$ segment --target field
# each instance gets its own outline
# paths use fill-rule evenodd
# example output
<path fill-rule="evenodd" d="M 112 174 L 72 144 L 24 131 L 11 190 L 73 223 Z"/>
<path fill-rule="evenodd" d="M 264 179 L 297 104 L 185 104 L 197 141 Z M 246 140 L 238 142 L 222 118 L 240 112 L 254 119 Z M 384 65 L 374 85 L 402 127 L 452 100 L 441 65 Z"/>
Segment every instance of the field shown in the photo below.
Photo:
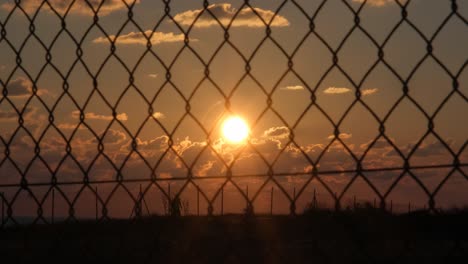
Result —
<path fill-rule="evenodd" d="M 157 216 L 134 220 L 111 220 L 98 223 L 90 222 L 72 222 L 3 229 L 0 234 L 0 250 L 2 259 L 7 259 L 20 263 L 30 263 L 42 261 L 81 263 L 86 261 L 146 263 L 340 263 L 440 263 L 457 263 L 468 256 L 468 213 L 464 211 L 437 215 L 420 212 L 403 215 L 391 215 L 377 211 L 357 212 L 342 212 L 317 211 L 299 216 L 259 216 L 251 217 L 240 215 L 208 216 L 165 217 Z"/>

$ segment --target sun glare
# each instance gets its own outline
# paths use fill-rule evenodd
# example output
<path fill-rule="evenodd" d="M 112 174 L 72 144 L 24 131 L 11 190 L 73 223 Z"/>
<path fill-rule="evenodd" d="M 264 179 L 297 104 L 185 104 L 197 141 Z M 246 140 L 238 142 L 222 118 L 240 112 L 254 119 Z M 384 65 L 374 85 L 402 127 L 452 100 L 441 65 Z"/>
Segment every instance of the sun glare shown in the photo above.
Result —
<path fill-rule="evenodd" d="M 249 128 L 246 122 L 240 117 L 236 116 L 232 116 L 232 117 L 227 118 L 224 122 L 222 126 L 222 133 L 225 139 L 226 139 L 231 143 L 237 143 L 235 144 L 241 143 L 246 140 L 249 134 Z"/>

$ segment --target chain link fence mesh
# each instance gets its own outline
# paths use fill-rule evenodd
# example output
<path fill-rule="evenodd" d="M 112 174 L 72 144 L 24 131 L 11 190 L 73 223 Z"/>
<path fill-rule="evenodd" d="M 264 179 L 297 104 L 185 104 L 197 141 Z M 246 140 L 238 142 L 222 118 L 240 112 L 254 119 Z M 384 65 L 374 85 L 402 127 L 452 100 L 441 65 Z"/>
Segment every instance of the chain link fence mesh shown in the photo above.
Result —
<path fill-rule="evenodd" d="M 151 21 L 149 30 L 139 24 L 148 22 L 138 7 L 141 1 L 120 0 L 104 1 L 79 0 L 73 1 L 3 1 L 0 22 L 0 41 L 3 65 L 14 64 L 2 73 L 0 105 L 2 109 L 1 155 L 2 225 L 21 223 L 21 216 L 32 216 L 32 222 L 54 222 L 54 209 L 60 219 L 78 219 L 77 211 L 83 211 L 83 217 L 95 216 L 100 220 L 112 218 L 112 212 L 127 203 L 129 209 L 120 215 L 138 216 L 155 213 L 149 208 L 158 202 L 161 214 L 214 214 L 217 210 L 227 210 L 230 198 L 238 205 L 237 212 L 256 213 L 258 200 L 273 214 L 273 192 L 282 196 L 285 213 L 296 214 L 298 200 L 305 199 L 316 205 L 316 193 L 307 192 L 313 182 L 322 189 L 320 195 L 329 197 L 327 206 L 340 210 L 345 206 L 348 192 L 358 180 L 364 183 L 373 195 L 374 206 L 387 210 L 394 208 L 389 195 L 406 179 L 412 179 L 424 194 L 427 210 L 439 212 L 436 196 L 453 175 L 463 179 L 460 186 L 467 181 L 466 134 L 457 148 L 437 129 L 444 124 L 436 119 L 455 96 L 464 110 L 468 102 L 461 78 L 467 66 L 466 53 L 457 54 L 462 60 L 461 66 L 454 70 L 440 59 L 435 51 L 435 43 L 444 41 L 442 34 L 449 23 L 459 23 L 463 29 L 455 34 L 466 35 L 467 19 L 459 7 L 461 0 L 442 1 L 447 8 L 434 32 L 428 34 L 413 22 L 410 10 L 415 1 L 314 1 L 314 7 L 295 0 L 276 1 L 275 8 L 269 11 L 256 7 L 253 1 L 240 1 L 236 8 L 200 1 L 189 22 L 178 13 L 177 1 L 163 0 Z M 246 81 L 263 101 L 257 102 L 260 110 L 248 120 L 252 131 L 271 115 L 285 131 L 277 150 L 273 155 L 266 154 L 254 137 L 231 153 L 229 159 L 219 147 L 219 126 L 226 116 L 239 114 L 232 106 Z M 437 66 L 435 72 L 449 79 L 448 93 L 428 112 L 425 102 L 411 93 L 413 78 L 428 61 Z M 406 74 L 402 74 L 387 51 L 402 28 L 414 34 L 425 49 L 417 51 L 422 55 Z M 363 88 L 380 66 L 395 79 L 397 97 L 384 112 L 364 98 L 371 92 Z M 395 112 L 408 102 L 426 126 L 411 145 L 403 147 L 390 136 L 388 130 L 406 130 L 404 126 L 389 122 Z M 335 70 L 350 84 L 352 99 L 342 112 L 332 114 L 320 98 L 324 96 L 320 87 Z M 343 127 L 357 107 L 363 109 L 377 125 L 372 138 L 357 151 L 346 139 Z M 297 79 L 308 103 L 293 121 L 277 108 L 278 96 L 288 75 Z M 299 128 L 311 112 L 321 116 L 332 130 L 328 142 L 320 147 L 313 158 L 298 138 L 312 133 Z M 368 42 L 368 49 L 374 58 L 358 79 L 342 59 L 348 44 L 357 35 Z M 389 32 L 377 37 L 363 24 L 362 13 L 376 5 L 390 4 L 396 12 Z M 323 52 L 331 59 L 321 63 L 327 67 L 316 81 L 312 82 L 297 68 L 314 59 L 300 56 L 301 48 L 312 39 L 320 44 Z M 331 29 L 323 30 L 317 22 L 330 5 L 339 5 L 350 19 L 342 36 L 331 42 L 329 36 L 336 33 Z M 307 24 L 297 42 L 284 47 L 285 40 L 275 34 L 275 30 L 288 22 L 281 12 L 292 8 Z M 417 165 L 412 161 L 428 138 L 433 138 L 444 152 L 446 162 Z M 221 113 L 208 125 L 194 107 L 210 108 L 201 95 L 207 84 L 220 99 Z M 365 160 L 376 147 L 386 145 L 401 162 L 398 166 L 369 166 Z M 321 167 L 326 156 L 338 144 L 354 166 L 338 169 Z M 269 73 L 268 65 L 258 74 L 255 60 L 266 46 L 275 48 L 280 55 L 271 59 L 271 66 L 282 64 L 285 70 Z M 246 48 L 244 43 L 235 37 L 248 15 L 254 20 L 258 42 Z M 278 168 L 284 153 L 292 151 L 307 163 L 306 169 L 286 172 Z M 235 166 L 247 150 L 260 161 L 262 172 L 238 173 Z M 201 137 L 197 151 L 188 159 L 180 138 L 191 129 L 200 131 Z M 214 46 L 211 54 L 201 52 L 198 47 L 204 40 L 196 31 L 204 27 L 216 28 L 217 39 L 208 44 Z M 155 63 L 160 71 L 148 73 L 148 78 L 157 78 L 150 96 L 141 85 L 139 71 L 149 63 Z M 222 169 L 218 175 L 204 175 L 198 165 L 205 155 L 210 155 Z M 201 78 L 185 81 L 178 64 L 188 53 L 193 61 L 188 67 L 194 69 Z M 427 187 L 418 172 L 442 170 L 444 175 L 433 188 Z M 215 75 L 234 67 L 242 74 L 231 77 L 233 85 L 227 88 Z M 376 186 L 372 173 L 384 173 L 394 175 L 386 189 Z M 144 140 L 142 134 L 148 125 L 162 133 L 157 139 Z M 40 84 L 52 72 L 56 80 L 54 94 Z M 179 175 L 161 172 L 169 159 L 176 160 Z M 338 190 L 326 179 L 341 176 L 348 179 Z M 140 122 L 130 124 L 130 118 L 123 110 L 135 107 Z M 161 42 L 177 43 L 172 54 L 162 47 Z M 169 23 L 176 33 L 161 33 L 160 29 Z M 89 45 L 101 45 L 100 51 L 87 53 Z M 160 104 L 170 104 L 169 110 L 163 113 L 157 110 Z M 111 33 L 106 16 L 115 16 Z M 353 63 L 362 66 L 365 58 L 354 57 Z M 116 86 L 108 94 L 103 87 L 104 83 Z M 138 51 L 129 56 L 130 45 L 136 43 Z M 299 178 L 302 182 L 293 190 L 289 184 Z M 460 123 L 467 123 L 462 111 L 456 118 Z M 258 184 L 249 191 L 247 183 L 253 179 Z M 231 57 L 223 58 L 223 49 L 230 49 Z M 159 148 L 160 154 L 151 156 L 150 148 Z M 90 62 L 94 56 L 103 59 L 95 65 Z M 94 120 L 105 121 L 101 127 L 93 125 Z M 108 114 L 97 115 L 96 105 Z M 205 188 L 203 183 L 212 181 L 217 183 Z M 40 60 L 31 61 L 28 56 L 40 56 Z M 79 23 L 80 34 L 75 33 L 77 28 L 71 23 Z M 118 84 L 106 79 L 127 80 Z M 131 165 L 137 162 L 141 165 L 138 171 Z M 130 92 L 139 99 L 127 99 Z M 111 14 L 115 8 L 119 10 L 118 16 Z M 231 12 L 226 17 L 220 9 Z M 50 40 L 43 40 L 44 31 Z M 58 49 L 64 42 L 67 49 Z M 82 133 L 87 133 L 88 138 L 82 139 Z M 159 195 L 149 195 L 155 189 Z M 262 76 L 270 76 L 267 83 Z M 24 86 L 24 94 L 17 90 Z M 183 127 L 189 121 L 192 127 Z M 104 78 L 108 67 L 112 69 Z M 128 34 L 128 28 L 135 30 Z"/>

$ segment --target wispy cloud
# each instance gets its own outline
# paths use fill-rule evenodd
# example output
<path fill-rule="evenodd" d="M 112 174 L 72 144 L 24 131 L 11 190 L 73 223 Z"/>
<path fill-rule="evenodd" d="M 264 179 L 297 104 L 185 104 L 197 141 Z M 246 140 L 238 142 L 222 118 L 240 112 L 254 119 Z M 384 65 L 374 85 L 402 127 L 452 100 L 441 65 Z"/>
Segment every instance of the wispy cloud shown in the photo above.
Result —
<path fill-rule="evenodd" d="M 342 94 L 350 92 L 351 90 L 350 88 L 340 87 L 330 87 L 326 89 L 325 89 L 324 93 L 329 94 Z"/>
<path fill-rule="evenodd" d="M 412 157 L 426 158 L 431 157 L 435 157 L 446 156 L 450 154 L 447 148 L 444 144 L 437 140 L 438 141 L 427 141 L 419 145 L 415 151 Z M 403 153 L 407 153 L 411 151 L 414 147 L 416 143 L 410 143 L 405 146 L 399 148 Z M 387 156 L 396 156 L 400 155 L 392 148 L 388 148 L 392 150 L 388 152 Z M 454 139 L 449 139 L 445 142 L 450 149 L 454 143 Z"/>
<path fill-rule="evenodd" d="M 361 90 L 362 95 L 364 95 L 365 96 L 374 94 L 378 92 L 378 89 L 376 88 L 369 88 L 371 89 L 367 89 Z"/>
<path fill-rule="evenodd" d="M 344 87 L 330 87 L 324 90 L 325 95 L 326 94 L 342 94 L 347 93 L 352 91 L 352 89 Z M 378 92 L 378 88 L 370 88 L 368 89 L 363 89 L 361 90 L 361 94 L 364 96 L 366 96 L 374 94 Z"/>
<path fill-rule="evenodd" d="M 105 135 L 103 139 L 103 143 L 107 145 L 111 144 L 116 145 L 116 144 L 121 145 L 126 143 L 127 142 L 127 137 L 125 133 L 121 131 L 113 129 L 110 129 L 105 132 Z M 94 144 L 98 144 L 98 140 L 96 138 L 92 138 L 91 143 Z"/>
<path fill-rule="evenodd" d="M 212 4 L 207 8 L 216 18 L 215 20 L 209 12 L 202 10 L 204 9 L 189 10 L 178 14 L 174 16 L 175 21 L 182 25 L 188 26 L 192 25 L 197 17 L 199 18 L 195 23 L 194 27 L 205 28 L 219 25 L 218 20 L 226 27 L 231 21 L 236 13 L 239 12 L 232 23 L 232 27 L 250 27 L 254 28 L 263 27 L 271 21 L 270 27 L 285 27 L 290 25 L 289 21 L 284 17 L 280 15 L 275 16 L 275 12 L 259 8 L 244 8 L 239 11 L 228 3 L 221 3 L 219 4 Z M 265 20 L 265 23 L 261 20 Z"/>
<path fill-rule="evenodd" d="M 151 78 L 157 78 L 158 76 L 158 74 L 148 74 L 148 77 Z"/>
<path fill-rule="evenodd" d="M 281 90 L 290 90 L 295 91 L 300 90 L 304 90 L 304 87 L 300 85 L 296 85 L 294 86 L 290 86 L 282 87 Z"/>
<path fill-rule="evenodd" d="M 185 38 L 184 34 L 175 34 L 172 32 L 165 33 L 163 32 L 155 32 L 148 30 L 143 33 L 141 32 L 131 32 L 127 34 L 118 36 L 110 35 L 109 38 L 105 37 L 99 37 L 93 40 L 93 43 L 110 43 L 110 41 L 114 41 L 118 44 L 125 45 L 130 45 L 134 44 L 141 45 L 146 45 L 149 39 L 153 45 L 157 45 L 162 43 L 166 43 L 183 42 Z M 197 41 L 197 39 L 190 39 L 190 41 Z"/>
<path fill-rule="evenodd" d="M 72 130 L 76 129 L 77 125 L 78 126 L 77 124 L 65 123 L 60 123 L 62 124 L 58 124 L 57 127 L 61 130 Z M 81 126 L 77 129 L 83 129 L 83 127 Z"/>
<path fill-rule="evenodd" d="M 382 7 L 391 4 L 395 4 L 395 0 L 367 0 L 366 4 L 371 5 L 369 6 Z M 352 2 L 358 3 L 362 3 L 366 0 L 352 0 Z M 403 1 L 405 0 L 400 0 L 401 3 L 405 2 Z"/>
<path fill-rule="evenodd" d="M 263 137 L 268 138 L 276 138 L 274 139 L 286 138 L 288 137 L 290 133 L 290 129 L 284 126 L 280 126 L 282 127 L 272 127 L 267 130 L 264 131 L 263 136 Z"/>
<path fill-rule="evenodd" d="M 96 120 L 104 120 L 109 121 L 114 119 L 112 115 L 103 115 L 97 114 L 93 112 L 87 112 L 89 113 L 85 113 L 85 119 Z M 128 117 L 126 113 L 120 113 L 122 114 L 117 114 L 116 119 L 122 121 L 127 121 L 128 119 Z M 79 118 L 80 115 L 80 111 L 77 110 L 72 112 L 72 117 L 75 118 Z"/>
<path fill-rule="evenodd" d="M 165 117 L 166 116 L 162 113 L 160 112 L 156 112 L 154 113 L 153 113 L 152 117 L 156 119 L 164 119 Z"/>
<path fill-rule="evenodd" d="M 0 110 L 0 120 L 3 121 L 13 121 L 18 120 L 19 116 L 19 114 L 15 111 L 6 111 Z M 31 112 L 31 108 L 27 108 L 23 114 L 23 116 Z"/>
<path fill-rule="evenodd" d="M 93 16 L 95 12 L 99 10 L 99 15 L 107 15 L 113 12 L 123 10 L 127 10 L 130 5 L 140 3 L 140 0 L 107 0 L 103 1 L 99 0 L 48 0 L 45 5 L 43 0 L 22 0 L 18 5 L 29 14 L 34 14 L 40 8 L 49 12 L 53 12 L 53 10 L 62 15 L 69 11 L 70 14 L 74 14 L 88 16 Z M 17 5 L 12 1 L 10 1 L 1 5 L 1 8 L 7 10 L 11 10 Z"/>
<path fill-rule="evenodd" d="M 348 139 L 352 137 L 352 134 L 346 133 L 340 133 L 338 137 L 341 139 Z M 335 135 L 331 135 L 326 138 L 330 139 L 334 139 L 335 137 Z"/>

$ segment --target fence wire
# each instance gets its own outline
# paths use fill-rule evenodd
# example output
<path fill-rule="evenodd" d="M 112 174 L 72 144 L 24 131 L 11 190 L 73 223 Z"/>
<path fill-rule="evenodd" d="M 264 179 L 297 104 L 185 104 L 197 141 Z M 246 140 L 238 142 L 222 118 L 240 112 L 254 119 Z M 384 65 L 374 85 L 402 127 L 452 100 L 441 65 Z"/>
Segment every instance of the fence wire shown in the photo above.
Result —
<path fill-rule="evenodd" d="M 455 150 L 447 139 L 436 131 L 435 119 L 451 98 L 456 95 L 466 104 L 468 99 L 461 89 L 461 76 L 467 65 L 466 54 L 457 54 L 465 59 L 459 71 L 451 71 L 434 52 L 434 42 L 452 19 L 461 22 L 466 30 L 467 20 L 459 10 L 460 0 L 444 1 L 450 10 L 435 31 L 429 36 L 414 24 L 409 15 L 408 8 L 414 1 L 391 1 L 392 6 L 399 9 L 400 16 L 384 39 L 380 41 L 362 25 L 360 13 L 374 1 L 339 1 L 354 18 L 348 31 L 336 46 L 328 41 L 326 36 L 316 24 L 316 20 L 331 1 L 324 0 L 311 12 L 303 7 L 299 0 L 282 0 L 267 20 L 251 1 L 244 0 L 229 20 L 213 11 L 210 1 L 199 1 L 200 11 L 189 26 L 174 17 L 175 1 L 163 0 L 163 15 L 156 22 L 149 35 L 139 24 L 135 7 L 141 1 L 98 1 L 82 0 L 58 2 L 53 0 L 29 1 L 7 1 L 5 15 L 0 18 L 0 43 L 4 52 L 12 53 L 17 64 L 7 78 L 0 81 L 2 90 L 0 106 L 11 106 L 14 110 L 12 118 L 17 121 L 11 135 L 0 134 L 2 153 L 0 164 L 4 169 L 0 178 L 10 177 L 5 168 L 10 163 L 14 172 L 21 176 L 18 182 L 1 183 L 5 222 L 19 223 L 14 214 L 15 203 L 22 192 L 27 192 L 37 209 L 35 222 L 42 220 L 48 222 L 43 211 L 48 198 L 53 195 L 62 195 L 68 209 L 68 218 L 75 218 L 76 203 L 86 191 L 96 198 L 96 210 L 100 206 L 101 219 L 109 218 L 109 202 L 117 197 L 117 189 L 124 190 L 135 205 L 132 215 L 142 214 L 144 203 L 152 203 L 144 198 L 150 188 L 156 187 L 169 202 L 167 207 L 180 202 L 179 198 L 190 185 L 195 187 L 197 194 L 206 203 L 208 214 L 213 214 L 215 201 L 221 197 L 226 186 L 231 185 L 244 200 L 247 212 L 255 212 L 254 203 L 262 192 L 269 191 L 268 183 L 288 198 L 290 214 L 296 214 L 296 203 L 312 181 L 317 181 L 332 198 L 335 208 L 340 211 L 346 193 L 357 180 L 363 180 L 376 194 L 378 207 L 389 210 L 389 194 L 398 186 L 404 177 L 411 177 L 426 195 L 430 212 L 437 212 L 436 196 L 447 181 L 456 173 L 468 179 L 461 156 L 468 146 L 466 138 L 459 150 Z M 237 152 L 231 161 L 226 161 L 214 146 L 212 139 L 218 127 L 205 127 L 200 117 L 193 113 L 194 96 L 204 83 L 210 83 L 222 97 L 225 113 L 237 114 L 231 109 L 231 102 L 246 79 L 252 80 L 266 99 L 266 106 L 250 125 L 252 129 L 259 125 L 269 111 L 288 128 L 288 138 L 272 161 L 250 140 L 244 146 L 254 151 L 268 169 L 267 173 L 240 175 L 232 170 L 243 151 Z M 155 164 L 151 164 L 141 149 L 139 135 L 146 123 L 142 123 L 135 132 L 127 126 L 118 112 L 118 107 L 125 102 L 125 94 L 130 90 L 140 94 L 148 111 L 140 114 L 155 122 L 168 138 L 163 153 Z M 451 90 L 432 113 L 427 112 L 420 102 L 410 94 L 410 81 L 427 60 L 435 62 L 452 83 Z M 404 101 L 409 101 L 424 117 L 427 127 L 426 131 L 410 148 L 407 155 L 389 136 L 387 121 Z M 402 76 L 386 55 L 386 49 L 398 30 L 403 26 L 408 27 L 427 45 L 423 55 L 407 77 Z M 383 117 L 363 99 L 363 84 L 378 66 L 386 68 L 399 81 L 401 94 Z M 316 159 L 312 159 L 297 141 L 298 126 L 311 109 L 317 109 L 334 129 L 332 140 L 323 148 Z M 318 101 L 319 87 L 332 71 L 338 71 L 352 84 L 354 99 L 337 121 Z M 379 125 L 378 133 L 359 156 L 341 137 L 343 123 L 356 106 L 363 107 Z M 291 123 L 274 106 L 274 97 L 286 75 L 292 75 L 301 80 L 310 97 L 309 103 L 296 122 Z M 333 61 L 316 84 L 307 82 L 295 68 L 298 51 L 312 36 L 325 46 Z M 339 60 L 345 45 L 354 34 L 360 34 L 370 41 L 377 56 L 360 81 L 355 81 Z M 300 41 L 290 53 L 275 36 L 273 24 L 287 4 L 296 8 L 309 23 L 309 27 Z M 253 73 L 252 62 L 268 41 L 279 49 L 288 66 L 271 89 Z M 212 75 L 212 63 L 221 53 L 223 47 L 230 47 L 244 64 L 243 73 L 231 90 L 225 91 Z M 263 24 L 262 38 L 251 54 L 246 54 L 232 39 L 232 31 L 239 18 L 247 10 Z M 174 145 L 182 123 L 191 118 L 206 136 L 206 142 L 191 162 L 184 160 Z M 173 78 L 174 66 L 184 52 L 190 52 L 203 67 L 203 76 L 188 96 Z M 119 95 L 114 105 L 100 89 L 100 74 L 114 58 L 124 68 L 128 79 L 125 89 Z M 192 35 L 197 23 L 203 23 L 208 16 L 223 33 L 222 41 L 208 59 L 200 55 L 194 45 L 197 41 Z M 171 130 L 158 119 L 153 105 L 158 102 L 161 91 L 170 86 L 182 99 L 183 105 L 172 105 L 173 109 L 184 113 Z M 164 55 L 155 50 L 154 36 L 163 24 L 170 22 L 184 35 L 181 47 L 170 61 L 163 59 Z M 135 73 L 148 56 L 166 70 L 160 75 L 164 80 L 153 97 L 148 97 L 138 86 Z M 420 166 L 413 165 L 411 161 L 415 153 L 428 137 L 434 137 L 450 155 L 451 163 Z M 144 38 L 144 51 L 133 67 L 118 52 L 119 37 L 129 25 L 134 26 Z M 118 124 L 130 138 L 129 151 L 120 165 L 106 153 L 106 137 L 114 124 Z M 403 160 L 403 166 L 370 168 L 363 164 L 371 149 L 381 142 L 388 143 L 397 156 Z M 355 168 L 343 170 L 321 170 L 320 165 L 323 157 L 336 143 L 340 143 L 356 164 Z M 87 65 L 84 48 L 92 31 L 98 31 L 111 48 L 101 65 Z M 310 171 L 289 173 L 274 171 L 282 153 L 293 146 L 311 167 Z M 65 152 L 56 166 L 51 166 L 44 157 L 41 144 L 49 130 L 56 131 L 65 143 Z M 87 165 L 74 155 L 72 142 L 81 128 L 92 134 L 97 153 Z M 89 124 L 90 112 L 87 107 L 94 97 L 99 97 L 112 112 L 109 124 L 102 134 Z M 71 76 L 77 66 L 82 66 L 92 81 L 92 91 L 83 104 L 78 103 L 71 91 Z M 38 84 L 46 68 L 52 68 L 62 79 L 61 91 L 52 105 L 46 102 Z M 195 165 L 206 150 L 214 153 L 225 168 L 224 175 L 205 176 L 196 175 Z M 62 111 L 59 102 L 67 96 L 77 111 L 78 122 L 69 137 L 58 124 L 55 116 Z M 62 55 L 74 58 L 72 66 L 65 72 L 56 65 L 51 51 L 58 40 L 64 36 L 71 40 L 75 53 Z M 48 45 L 37 34 L 40 12 L 47 12 L 58 19 L 61 27 Z M 48 113 L 42 133 L 35 135 L 27 125 L 28 106 L 37 100 Z M 16 72 L 24 72 L 26 80 L 31 83 L 31 92 L 23 107 L 18 107 L 10 90 Z M 74 35 L 67 24 L 74 8 L 84 8 L 94 18 L 81 37 Z M 33 40 L 38 43 L 36 49 L 45 51 L 45 61 L 36 75 L 30 72 L 24 62 L 24 48 Z M 108 33 L 102 23 L 102 16 L 115 6 L 125 9 L 126 15 L 115 35 Z M 182 178 L 162 177 L 157 171 L 169 155 L 176 155 L 186 173 Z M 24 168 L 19 164 L 14 152 L 15 137 L 24 132 L 33 143 L 25 151 L 33 156 Z M 448 172 L 433 190 L 429 190 L 414 171 L 447 168 Z M 383 193 L 365 174 L 371 172 L 395 172 L 399 175 Z M 104 158 L 110 165 L 115 178 L 111 180 L 90 179 L 89 175 L 99 158 Z M 24 16 L 29 23 L 27 35 L 20 44 L 10 39 L 15 33 L 10 27 L 15 15 Z M 124 171 L 134 155 L 148 167 L 148 175 L 129 178 L 124 176 Z M 57 175 L 66 160 L 72 160 L 83 176 L 64 183 Z M 339 193 L 322 178 L 329 175 L 339 175 L 344 173 L 351 175 L 350 180 Z M 305 184 L 292 195 L 278 179 L 282 177 L 307 177 Z M 259 188 L 250 194 L 235 179 L 264 178 Z M 38 161 L 47 168 L 50 179 L 36 181 L 33 166 Z M 222 180 L 211 197 L 200 186 L 200 180 Z M 101 197 L 96 186 L 115 184 L 107 197 Z M 167 189 L 166 182 L 177 182 L 181 187 L 172 194 Z M 129 188 L 130 183 L 144 185 L 137 196 Z M 66 187 L 75 186 L 78 191 L 74 197 L 68 198 Z M 45 187 L 44 197 L 37 196 L 33 187 Z M 465 113 L 460 113 L 460 123 Z M 220 117 L 215 123 L 222 122 Z M 91 66 L 98 68 L 94 72 Z"/>

